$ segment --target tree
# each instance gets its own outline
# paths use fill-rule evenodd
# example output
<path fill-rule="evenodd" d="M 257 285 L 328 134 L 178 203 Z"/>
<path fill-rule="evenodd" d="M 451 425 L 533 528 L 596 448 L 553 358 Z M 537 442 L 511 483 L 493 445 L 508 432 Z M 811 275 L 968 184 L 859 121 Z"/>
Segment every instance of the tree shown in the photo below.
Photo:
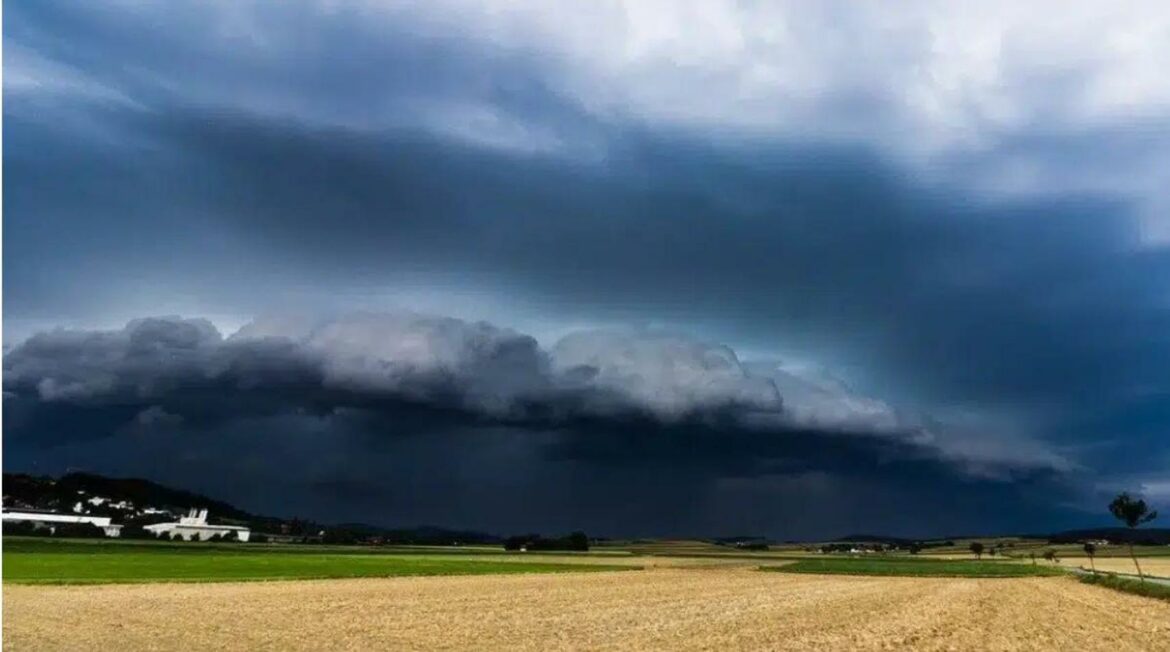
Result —
<path fill-rule="evenodd" d="M 589 540 L 587 535 L 584 532 L 576 531 L 567 536 L 565 540 L 569 550 L 582 551 L 589 551 Z"/>
<path fill-rule="evenodd" d="M 980 542 L 972 542 L 969 547 L 970 551 L 976 555 L 977 559 L 981 559 L 984 549 L 984 545 Z"/>
<path fill-rule="evenodd" d="M 62 523 L 54 526 L 54 536 L 60 537 L 77 538 L 105 538 L 105 531 L 101 528 L 91 523 Z"/>
<path fill-rule="evenodd" d="M 1036 564 L 1036 556 L 1034 551 L 1029 553 L 1030 558 L 1033 566 L 1037 565 Z"/>
<path fill-rule="evenodd" d="M 1154 520 L 1157 516 L 1157 512 L 1150 510 L 1144 500 L 1131 497 L 1128 493 L 1122 492 L 1110 503 L 1109 508 L 1114 517 L 1123 523 L 1132 530 L 1144 524 Z M 1128 549 L 1139 575 L 1139 580 L 1144 583 L 1144 576 L 1133 549 L 1133 539 L 1136 534 L 1127 538 Z"/>
<path fill-rule="evenodd" d="M 1083 545 L 1083 549 L 1087 556 L 1089 557 L 1093 574 L 1095 574 L 1095 563 L 1094 558 L 1096 550 L 1096 545 L 1090 542 L 1085 542 Z"/>
<path fill-rule="evenodd" d="M 1045 560 L 1055 563 L 1059 563 L 1059 559 L 1055 550 L 1049 549 L 1044 552 L 1043 556 Z"/>

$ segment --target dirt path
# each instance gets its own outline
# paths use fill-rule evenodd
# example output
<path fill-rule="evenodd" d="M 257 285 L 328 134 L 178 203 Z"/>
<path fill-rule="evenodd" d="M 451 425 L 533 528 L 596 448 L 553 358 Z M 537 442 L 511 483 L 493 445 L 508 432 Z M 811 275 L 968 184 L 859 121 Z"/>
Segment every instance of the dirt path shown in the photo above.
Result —
<path fill-rule="evenodd" d="M 348 650 L 385 649 L 522 649 L 712 649 L 1131 650 L 1170 650 L 1170 604 L 1080 584 L 1071 578 L 973 579 L 876 578 L 793 575 L 737 569 L 666 569 L 619 573 L 380 579 L 204 585 L 126 585 L 83 587 L 4 587 L 4 650 L 62 650 L 307 649 Z"/>

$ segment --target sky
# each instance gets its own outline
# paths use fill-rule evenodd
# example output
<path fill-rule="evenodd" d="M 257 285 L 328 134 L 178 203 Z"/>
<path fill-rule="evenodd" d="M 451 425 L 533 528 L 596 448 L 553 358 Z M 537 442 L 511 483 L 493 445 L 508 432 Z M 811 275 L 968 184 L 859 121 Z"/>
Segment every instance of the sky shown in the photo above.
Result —
<path fill-rule="evenodd" d="M 1107 500 L 1124 489 L 1170 512 L 1170 77 L 1170 12 L 1160 3 L 904 3 L 897 8 L 842 2 L 506 2 L 499 0 L 142 3 L 7 3 L 3 19 L 3 183 L 4 471 L 58 474 L 72 469 L 147 478 L 206 493 L 258 513 L 399 526 L 430 524 L 502 533 L 583 530 L 598 536 L 762 536 L 806 540 L 862 532 L 908 535 L 1035 532 L 1108 523 Z"/>

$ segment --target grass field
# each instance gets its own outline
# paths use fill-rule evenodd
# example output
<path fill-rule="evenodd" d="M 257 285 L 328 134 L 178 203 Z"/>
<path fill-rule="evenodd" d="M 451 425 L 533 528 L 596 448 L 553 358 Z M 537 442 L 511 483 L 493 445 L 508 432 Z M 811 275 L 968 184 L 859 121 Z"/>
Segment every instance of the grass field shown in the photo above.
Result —
<path fill-rule="evenodd" d="M 551 574 L 457 577 L 420 577 L 268 583 L 158 584 L 95 586 L 5 586 L 3 647 L 12 650 L 185 650 L 189 649 L 320 650 L 404 649 L 433 650 L 547 650 L 570 649 L 641 650 L 1069 650 L 1088 651 L 1165 650 L 1170 637 L 1170 604 L 1085 584 L 1068 577 L 990 579 L 835 576 L 759 572 L 751 569 L 718 567 L 699 569 L 668 569 L 623 573 Z"/>
<path fill-rule="evenodd" d="M 1081 582 L 1071 577 L 1028 577 L 1063 573 L 1060 567 L 997 559 L 980 561 L 904 555 L 803 555 L 781 550 L 753 553 L 689 542 L 667 542 L 581 553 L 505 553 L 494 547 L 459 548 L 259 545 L 8 538 L 4 538 L 4 650 L 67 650 L 112 647 L 129 652 L 141 649 L 601 649 L 843 649 L 1154 650 L 1170 639 L 1170 603 Z M 644 569 L 627 573 L 584 573 L 622 569 Z M 282 583 L 237 580 L 309 580 Z"/>
<path fill-rule="evenodd" d="M 394 551 L 377 553 L 289 546 L 264 548 L 236 545 L 207 546 L 195 544 L 144 545 L 135 543 L 87 542 L 30 539 L 5 541 L 3 556 L 3 579 L 5 583 L 52 584 L 159 582 L 199 582 L 409 576 L 418 575 L 460 575 L 599 571 L 629 569 L 637 566 L 609 564 L 593 558 L 577 560 L 570 557 L 525 557 L 464 552 L 445 554 Z"/>
<path fill-rule="evenodd" d="M 1098 585 L 1116 590 L 1170 602 L 1170 586 L 1164 584 L 1147 581 L 1143 582 L 1134 579 L 1101 574 L 1079 576 L 1079 580 L 1087 584 Z"/>
<path fill-rule="evenodd" d="M 1047 566 L 1022 563 L 966 560 L 952 560 L 906 557 L 866 557 L 860 558 L 838 557 L 823 557 L 797 560 L 790 563 L 764 569 L 789 573 L 931 577 L 1017 577 L 1059 575 L 1062 571 Z"/>

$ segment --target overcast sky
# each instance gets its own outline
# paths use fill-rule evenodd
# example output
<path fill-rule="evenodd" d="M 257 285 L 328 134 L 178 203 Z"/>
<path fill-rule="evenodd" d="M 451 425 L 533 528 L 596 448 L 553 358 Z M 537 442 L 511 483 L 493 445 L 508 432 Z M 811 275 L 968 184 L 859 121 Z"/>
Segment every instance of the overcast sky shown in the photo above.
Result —
<path fill-rule="evenodd" d="M 8 3 L 4 16 L 4 471 L 58 473 L 71 469 L 140 476 L 202 491 L 260 513 L 406 526 L 424 523 L 503 532 L 584 529 L 597 536 L 762 534 L 797 539 L 867 531 L 901 534 L 1032 531 L 1105 523 L 1109 494 L 1129 489 L 1170 511 L 1170 83 L 1170 13 L 1159 3 L 907 3 L 898 9 L 850 2 L 442 2 Z"/>

